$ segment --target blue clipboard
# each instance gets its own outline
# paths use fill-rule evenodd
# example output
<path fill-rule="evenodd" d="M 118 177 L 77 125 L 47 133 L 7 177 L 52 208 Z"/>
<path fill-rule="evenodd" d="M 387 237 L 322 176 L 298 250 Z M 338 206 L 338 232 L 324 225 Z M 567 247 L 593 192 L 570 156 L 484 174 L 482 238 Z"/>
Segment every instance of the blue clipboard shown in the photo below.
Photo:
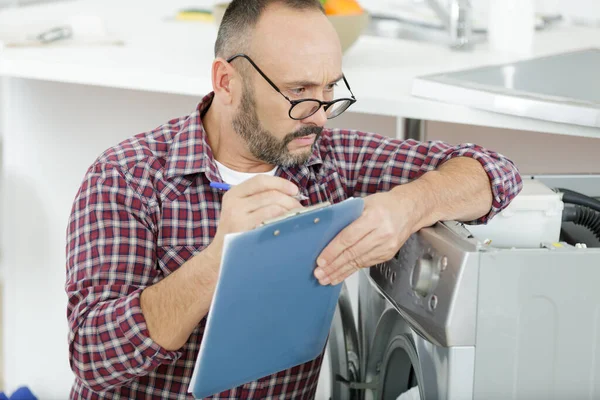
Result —
<path fill-rule="evenodd" d="M 204 398 L 315 359 L 324 350 L 342 284 L 321 286 L 313 274 L 318 255 L 339 232 L 362 214 L 364 203 L 362 198 L 351 198 L 334 205 L 324 204 L 310 207 L 270 221 L 251 231 L 226 236 L 219 278 L 209 312 L 205 330 L 189 389 L 196 399 Z"/>

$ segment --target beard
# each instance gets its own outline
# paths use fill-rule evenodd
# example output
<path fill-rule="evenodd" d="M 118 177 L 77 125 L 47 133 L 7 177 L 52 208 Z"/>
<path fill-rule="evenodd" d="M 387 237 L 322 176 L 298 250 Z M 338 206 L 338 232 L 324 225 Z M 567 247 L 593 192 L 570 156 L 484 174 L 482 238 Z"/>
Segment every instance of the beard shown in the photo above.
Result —
<path fill-rule="evenodd" d="M 284 167 L 298 166 L 307 162 L 312 153 L 312 149 L 322 133 L 323 127 L 308 126 L 287 134 L 283 139 L 279 139 L 269 131 L 263 128 L 258 118 L 256 111 L 254 94 L 252 88 L 244 82 L 244 88 L 239 109 L 232 122 L 233 129 L 244 139 L 252 155 L 259 160 L 269 164 Z M 315 134 L 316 136 L 315 140 L 309 151 L 298 154 L 292 154 L 288 149 L 288 144 L 295 139 Z"/>

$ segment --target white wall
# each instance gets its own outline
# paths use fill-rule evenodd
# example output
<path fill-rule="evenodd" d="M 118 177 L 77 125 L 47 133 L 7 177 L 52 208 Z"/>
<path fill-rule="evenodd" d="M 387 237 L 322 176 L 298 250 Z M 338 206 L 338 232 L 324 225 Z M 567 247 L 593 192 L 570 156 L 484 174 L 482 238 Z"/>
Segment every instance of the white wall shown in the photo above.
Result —
<path fill-rule="evenodd" d="M 131 135 L 153 128 L 173 117 L 186 114 L 196 106 L 197 98 L 182 96 L 174 96 L 26 80 L 14 79 L 4 83 L 5 111 L 3 116 L 4 154 L 2 198 L 4 205 L 2 219 L 2 267 L 4 274 L 3 324 L 5 389 L 10 393 L 20 385 L 29 385 L 38 398 L 64 400 L 67 396 L 73 379 L 68 363 L 65 281 L 65 231 L 73 199 L 86 170 L 98 154 L 106 148 Z"/>

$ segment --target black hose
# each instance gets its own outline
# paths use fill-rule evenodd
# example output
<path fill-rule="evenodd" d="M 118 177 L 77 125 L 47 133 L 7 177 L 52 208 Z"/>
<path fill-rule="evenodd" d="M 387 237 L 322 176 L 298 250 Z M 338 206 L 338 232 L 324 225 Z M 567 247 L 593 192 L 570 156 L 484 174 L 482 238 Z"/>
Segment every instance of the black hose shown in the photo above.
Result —
<path fill-rule="evenodd" d="M 594 235 L 600 240 L 600 212 L 585 206 L 580 205 L 576 205 L 572 207 L 565 208 L 563 212 L 563 221 L 569 221 L 574 223 L 574 224 L 583 226 L 591 230 Z"/>
<path fill-rule="evenodd" d="M 568 189 L 558 188 L 554 190 L 562 194 L 562 201 L 565 203 L 579 205 L 584 206 L 593 210 L 600 212 L 600 200 L 585 195 Z"/>

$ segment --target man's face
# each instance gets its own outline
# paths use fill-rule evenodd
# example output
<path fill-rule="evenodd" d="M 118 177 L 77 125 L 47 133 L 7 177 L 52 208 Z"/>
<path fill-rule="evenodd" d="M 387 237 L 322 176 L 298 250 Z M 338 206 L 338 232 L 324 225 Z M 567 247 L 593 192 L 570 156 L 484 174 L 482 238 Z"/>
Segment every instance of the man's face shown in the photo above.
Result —
<path fill-rule="evenodd" d="M 245 81 L 239 108 L 232 122 L 234 130 L 245 140 L 249 150 L 255 158 L 269 164 L 287 167 L 304 164 L 309 159 L 314 144 L 321 134 L 323 126 L 304 126 L 286 134 L 281 138 L 264 128 L 261 123 L 257 114 L 255 97 L 253 88 Z M 303 146 L 289 146 L 293 141 L 300 138 L 308 138 L 299 140 L 307 144 Z M 296 147 L 296 151 L 290 151 L 290 147 Z"/>
<path fill-rule="evenodd" d="M 337 34 L 325 16 L 317 11 L 301 11 L 289 9 L 279 5 L 273 5 L 266 10 L 254 30 L 248 54 L 289 100 L 297 100 L 310 98 L 326 101 L 332 101 L 334 84 L 341 76 L 341 48 Z M 246 142 L 249 150 L 255 158 L 271 165 L 288 166 L 303 164 L 309 159 L 316 141 L 319 137 L 327 119 L 323 108 L 312 116 L 299 120 L 293 120 L 289 115 L 291 104 L 263 79 L 247 60 L 237 59 L 236 63 L 246 63 L 242 68 L 245 79 L 236 114 L 232 121 L 233 128 Z"/>

